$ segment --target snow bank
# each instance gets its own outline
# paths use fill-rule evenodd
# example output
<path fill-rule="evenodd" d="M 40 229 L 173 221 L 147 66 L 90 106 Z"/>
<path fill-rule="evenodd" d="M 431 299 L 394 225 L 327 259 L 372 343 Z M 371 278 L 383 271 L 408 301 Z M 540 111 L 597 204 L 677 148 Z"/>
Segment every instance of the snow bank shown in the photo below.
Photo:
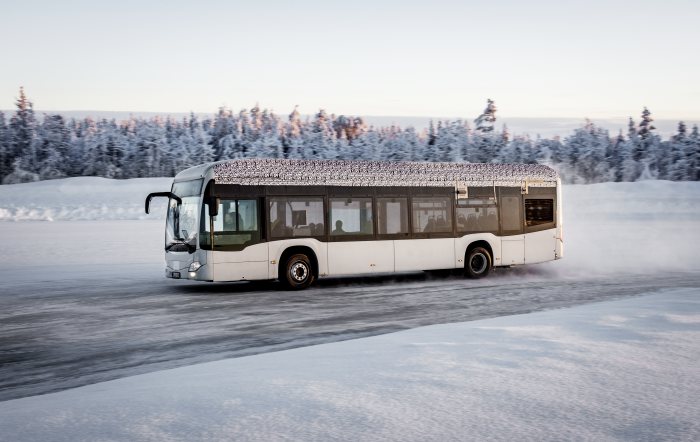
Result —
<path fill-rule="evenodd" d="M 0 186 L 0 221 L 43 221 L 66 220 L 116 220 L 155 219 L 164 218 L 166 204 L 164 199 L 154 199 L 152 214 L 147 216 L 144 212 L 144 201 L 147 193 L 170 190 L 173 178 L 152 178 L 116 180 L 94 177 L 79 177 L 44 181 L 32 183 L 7 185 Z"/>
<path fill-rule="evenodd" d="M 47 395 L 0 402 L 0 424 L 4 439 L 69 441 L 94 440 L 368 440 L 698 440 L 700 436 L 700 387 L 697 363 L 700 358 L 700 300 L 697 289 L 683 289 L 618 301 L 587 305 L 568 309 L 455 324 L 430 326 L 387 335 L 228 360 L 131 377 Z"/>

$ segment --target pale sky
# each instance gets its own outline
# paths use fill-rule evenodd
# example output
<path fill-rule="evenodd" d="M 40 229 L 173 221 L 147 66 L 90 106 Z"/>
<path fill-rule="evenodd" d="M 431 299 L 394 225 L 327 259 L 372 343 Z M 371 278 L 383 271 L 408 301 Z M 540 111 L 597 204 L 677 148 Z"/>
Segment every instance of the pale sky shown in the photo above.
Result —
<path fill-rule="evenodd" d="M 249 108 L 256 104 L 284 115 L 299 104 L 301 113 L 315 113 L 320 107 L 336 114 L 455 117 L 473 118 L 483 110 L 487 98 L 495 99 L 500 116 L 599 118 L 637 116 L 646 105 L 657 119 L 700 119 L 700 63 L 697 52 L 700 41 L 700 0 L 630 1 L 606 0 L 571 1 L 520 0 L 480 1 L 425 0 L 265 1 L 62 1 L 0 0 L 0 39 L 3 43 L 0 71 L 0 109 L 12 109 L 21 84 L 39 110 L 98 110 L 214 113 L 218 107 Z"/>

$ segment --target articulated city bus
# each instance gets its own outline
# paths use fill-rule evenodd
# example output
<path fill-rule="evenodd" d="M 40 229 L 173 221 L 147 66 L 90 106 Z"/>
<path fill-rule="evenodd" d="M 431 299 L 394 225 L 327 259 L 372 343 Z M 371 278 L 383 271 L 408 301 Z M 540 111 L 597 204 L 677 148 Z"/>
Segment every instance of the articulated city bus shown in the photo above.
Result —
<path fill-rule="evenodd" d="M 561 186 L 557 171 L 542 165 L 523 165 L 313 160 L 243 159 L 206 164 L 187 169 L 176 176 L 170 191 L 149 194 L 145 201 L 146 213 L 153 197 L 169 197 L 165 236 L 166 277 L 208 281 L 277 280 L 290 289 L 303 289 L 321 277 L 463 268 L 467 277 L 484 277 L 495 267 L 544 262 L 561 258 L 563 252 Z"/>

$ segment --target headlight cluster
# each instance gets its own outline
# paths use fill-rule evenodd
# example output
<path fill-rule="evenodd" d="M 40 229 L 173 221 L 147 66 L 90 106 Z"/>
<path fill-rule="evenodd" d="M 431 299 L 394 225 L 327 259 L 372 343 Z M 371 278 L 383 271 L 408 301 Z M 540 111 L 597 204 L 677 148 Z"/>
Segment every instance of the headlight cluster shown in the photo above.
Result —
<path fill-rule="evenodd" d="M 195 261 L 191 263 L 188 269 L 189 272 L 196 272 L 200 267 L 201 269 L 202 265 L 200 262 L 196 261 Z"/>

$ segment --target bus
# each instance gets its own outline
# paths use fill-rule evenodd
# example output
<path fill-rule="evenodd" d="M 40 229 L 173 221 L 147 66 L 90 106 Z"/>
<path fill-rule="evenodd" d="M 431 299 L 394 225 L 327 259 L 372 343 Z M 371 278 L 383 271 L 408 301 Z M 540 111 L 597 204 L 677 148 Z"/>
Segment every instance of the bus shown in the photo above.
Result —
<path fill-rule="evenodd" d="M 463 269 L 466 276 L 476 278 L 486 277 L 494 267 L 505 267 L 556 260 L 563 257 L 561 182 L 556 171 L 543 165 L 269 159 L 237 159 L 204 164 L 177 173 L 169 192 L 150 193 L 144 202 L 147 214 L 152 197 L 168 198 L 165 238 L 165 277 L 205 281 L 279 280 L 288 289 L 302 289 L 325 277 L 450 269 Z"/>

